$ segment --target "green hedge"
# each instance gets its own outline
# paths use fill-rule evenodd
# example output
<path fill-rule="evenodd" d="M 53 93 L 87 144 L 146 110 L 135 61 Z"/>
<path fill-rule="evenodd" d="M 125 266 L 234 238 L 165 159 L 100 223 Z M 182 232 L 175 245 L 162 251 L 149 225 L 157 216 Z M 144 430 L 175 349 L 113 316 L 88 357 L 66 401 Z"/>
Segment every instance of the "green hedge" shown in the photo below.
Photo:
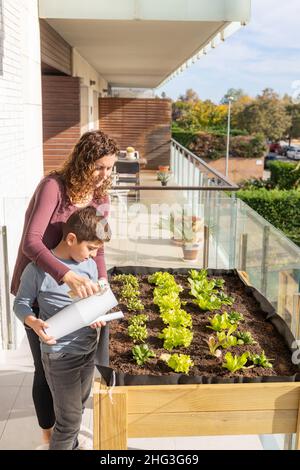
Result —
<path fill-rule="evenodd" d="M 270 162 L 269 167 L 271 174 L 270 179 L 273 186 L 279 189 L 287 189 L 285 190 L 300 188 L 300 166 L 293 163 L 284 162 L 278 161 L 273 161 L 275 162 Z"/>
<path fill-rule="evenodd" d="M 288 237 L 297 244 L 300 245 L 300 192 L 295 190 L 290 190 L 290 191 L 274 189 L 275 190 L 259 189 L 254 190 L 241 190 L 237 192 L 237 196 L 278 229 L 282 230 L 285 234 Z"/>
<path fill-rule="evenodd" d="M 188 148 L 189 146 L 193 141 L 197 134 L 198 133 L 178 130 L 174 131 L 173 129 L 172 133 L 172 137 L 179 143 L 185 147 Z"/>
<path fill-rule="evenodd" d="M 225 157 L 226 151 L 226 136 L 220 132 L 202 131 L 194 131 L 196 130 L 187 131 L 181 130 L 177 127 L 173 125 L 172 134 L 173 138 L 186 148 L 193 152 L 201 158 L 207 158 L 214 160 Z M 265 138 L 261 135 L 257 134 L 252 136 L 248 135 L 231 136 L 230 145 L 230 156 L 240 158 L 262 158 L 266 151 Z"/>

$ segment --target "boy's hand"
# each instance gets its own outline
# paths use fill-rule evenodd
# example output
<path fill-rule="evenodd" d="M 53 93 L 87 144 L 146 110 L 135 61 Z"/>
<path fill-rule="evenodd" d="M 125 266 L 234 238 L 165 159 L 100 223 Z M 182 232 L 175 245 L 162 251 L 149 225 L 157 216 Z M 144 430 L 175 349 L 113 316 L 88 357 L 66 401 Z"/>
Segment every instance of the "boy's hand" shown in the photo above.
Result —
<path fill-rule="evenodd" d="M 106 322 L 104 321 L 95 321 L 95 322 L 89 325 L 92 329 L 101 328 L 101 327 L 106 325 Z"/>
<path fill-rule="evenodd" d="M 45 331 L 49 326 L 46 322 L 32 315 L 30 315 L 25 318 L 25 324 L 32 328 L 45 344 L 52 345 L 56 344 L 56 341 L 54 337 L 50 336 L 47 335 Z"/>
<path fill-rule="evenodd" d="M 70 288 L 75 297 L 84 298 L 88 297 L 98 292 L 99 292 L 99 287 L 97 283 L 93 282 L 87 278 L 79 275 L 74 272 L 70 270 L 66 273 L 62 279 L 62 281 L 66 283 Z"/>

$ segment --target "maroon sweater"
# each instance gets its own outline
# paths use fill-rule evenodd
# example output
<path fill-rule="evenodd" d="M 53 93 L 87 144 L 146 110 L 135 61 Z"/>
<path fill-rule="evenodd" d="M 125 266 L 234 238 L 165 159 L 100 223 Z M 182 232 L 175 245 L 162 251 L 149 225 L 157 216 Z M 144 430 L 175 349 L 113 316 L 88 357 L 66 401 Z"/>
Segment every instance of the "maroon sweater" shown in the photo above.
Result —
<path fill-rule="evenodd" d="M 61 241 L 63 224 L 74 211 L 79 209 L 72 204 L 66 194 L 65 187 L 59 176 L 51 175 L 42 179 L 35 191 L 26 212 L 23 232 L 16 262 L 12 279 L 11 290 L 12 294 L 16 295 L 19 285 L 21 275 L 24 269 L 30 261 L 35 262 L 41 269 L 50 274 L 60 284 L 63 277 L 69 270 L 67 266 L 59 261 L 50 251 Z M 99 277 L 107 277 L 104 256 L 104 251 L 102 247 L 94 258 L 97 265 Z M 107 217 L 109 210 L 109 199 L 107 195 L 100 204 L 93 200 L 90 204 L 98 209 L 100 214 Z"/>

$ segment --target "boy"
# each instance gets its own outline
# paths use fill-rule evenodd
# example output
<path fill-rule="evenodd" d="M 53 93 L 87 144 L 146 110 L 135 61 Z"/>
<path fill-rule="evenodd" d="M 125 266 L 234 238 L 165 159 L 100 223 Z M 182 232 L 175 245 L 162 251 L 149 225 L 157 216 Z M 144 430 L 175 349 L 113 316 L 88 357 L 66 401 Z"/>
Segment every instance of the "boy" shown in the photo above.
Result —
<path fill-rule="evenodd" d="M 94 358 L 97 339 L 97 333 L 95 328 L 105 324 L 105 322 L 98 322 L 89 327 L 83 328 L 61 338 L 57 341 L 46 334 L 47 320 L 73 301 L 68 294 L 69 288 L 66 284 L 60 285 L 47 273 L 43 271 L 33 263 L 29 263 L 23 272 L 19 289 L 14 304 L 14 311 L 18 318 L 37 333 L 41 340 L 42 359 L 48 384 L 52 393 L 56 420 L 49 446 L 50 450 L 72 450 L 78 446 L 78 438 L 84 405 L 89 396 L 92 384 L 94 368 Z M 103 242 L 109 240 L 109 227 L 103 218 L 96 215 L 96 209 L 91 206 L 77 211 L 70 216 L 63 228 L 63 237 L 61 241 L 52 252 L 58 259 L 78 274 L 96 282 L 98 277 L 96 262 L 90 257 L 95 257 Z M 34 316 L 32 306 L 37 299 L 40 311 L 39 320 Z"/>

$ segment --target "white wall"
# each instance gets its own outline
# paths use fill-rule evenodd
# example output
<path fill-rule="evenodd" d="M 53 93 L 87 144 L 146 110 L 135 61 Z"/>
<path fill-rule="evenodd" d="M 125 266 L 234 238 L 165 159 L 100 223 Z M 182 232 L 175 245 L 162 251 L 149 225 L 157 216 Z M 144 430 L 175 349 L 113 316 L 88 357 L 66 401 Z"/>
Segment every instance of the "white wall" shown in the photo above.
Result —
<path fill-rule="evenodd" d="M 38 0 L 2 0 L 2 9 L 3 13 L 2 22 L 4 30 L 3 51 L 3 68 L 0 77 L 0 217 L 0 225 L 7 225 L 8 239 L 9 265 L 11 276 L 22 228 L 25 208 L 28 201 L 42 175 L 43 170 L 42 151 L 42 113 L 40 49 L 38 14 Z M 20 334 L 24 333 L 21 325 Z"/>
<path fill-rule="evenodd" d="M 72 59 L 73 69 L 72 73 L 74 77 L 80 77 L 81 81 L 81 133 L 98 128 L 98 98 L 100 95 L 104 96 L 106 92 L 102 91 L 107 89 L 107 83 L 101 76 L 78 52 L 75 48 L 73 48 L 72 55 Z"/>

